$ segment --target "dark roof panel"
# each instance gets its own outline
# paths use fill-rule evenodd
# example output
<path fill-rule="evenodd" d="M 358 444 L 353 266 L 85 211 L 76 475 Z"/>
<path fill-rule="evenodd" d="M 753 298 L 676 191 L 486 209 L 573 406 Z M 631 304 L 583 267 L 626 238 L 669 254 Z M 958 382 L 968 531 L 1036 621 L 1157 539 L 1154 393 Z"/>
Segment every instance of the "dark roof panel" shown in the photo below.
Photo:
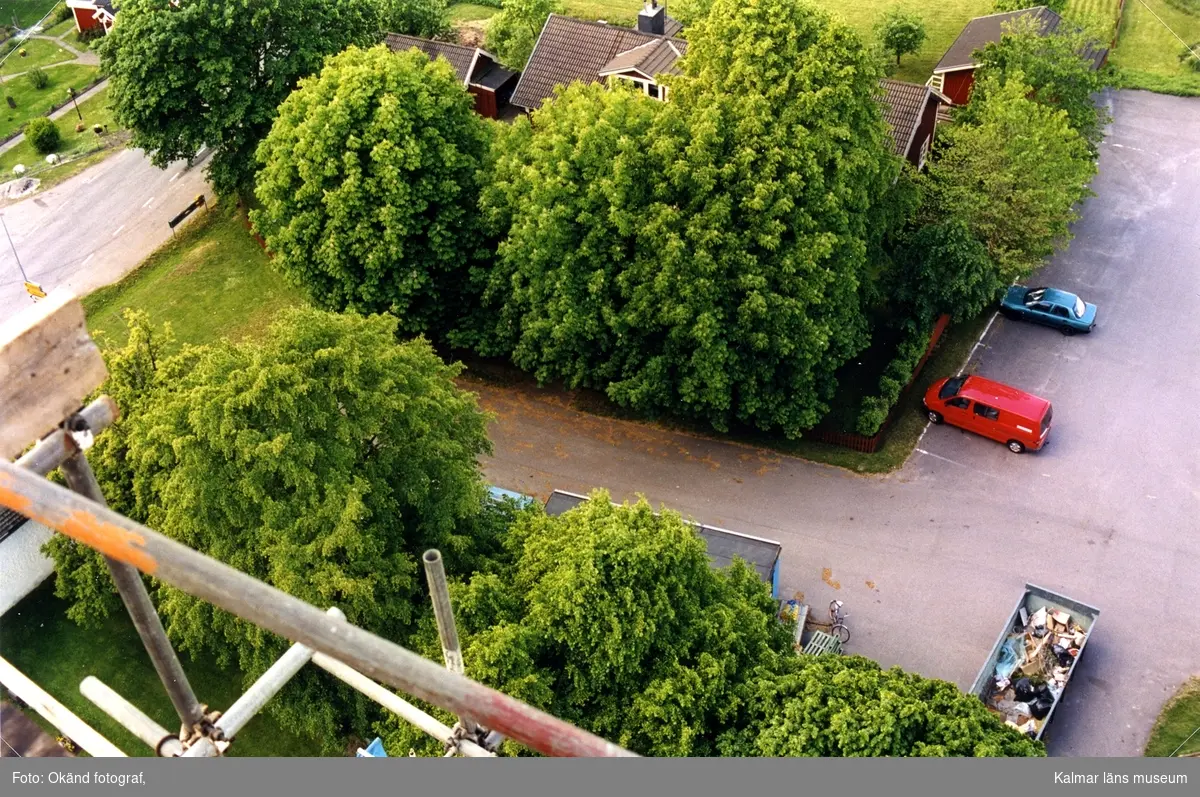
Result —
<path fill-rule="evenodd" d="M 664 38 L 641 33 L 635 30 L 551 14 L 540 35 L 511 100 L 512 104 L 531 110 L 538 108 L 544 100 L 553 95 L 556 85 L 566 86 L 577 80 L 587 83 L 600 82 L 599 73 L 618 56 Z M 670 40 L 681 54 L 687 45 L 681 40 Z M 654 67 L 665 58 L 658 58 L 649 66 Z M 647 52 L 655 51 L 653 47 L 644 47 Z"/>
<path fill-rule="evenodd" d="M 934 69 L 934 74 L 938 73 L 974 67 L 977 63 L 973 56 L 974 52 L 993 42 L 999 42 L 1008 24 L 1027 15 L 1034 19 L 1038 25 L 1041 33 L 1046 34 L 1055 31 L 1062 20 L 1058 14 L 1043 5 L 1023 10 L 993 14 L 973 19 L 965 27 Z"/>
<path fill-rule="evenodd" d="M 510 70 L 492 61 L 486 67 L 478 65 L 470 83 L 493 91 L 497 90 L 519 75 L 516 71 Z"/>
<path fill-rule="evenodd" d="M 885 120 L 888 124 L 895 154 L 905 158 L 914 131 L 920 122 L 924 108 L 931 91 L 927 86 L 888 79 L 880 80 L 884 95 L 880 99 L 881 108 Z"/>
<path fill-rule="evenodd" d="M 388 33 L 385 38 L 386 45 L 393 51 L 400 52 L 415 48 L 427 54 L 432 60 L 436 60 L 439 56 L 445 58 L 454 69 L 460 82 L 467 82 L 467 74 L 477 49 L 460 45 L 392 33 Z"/>

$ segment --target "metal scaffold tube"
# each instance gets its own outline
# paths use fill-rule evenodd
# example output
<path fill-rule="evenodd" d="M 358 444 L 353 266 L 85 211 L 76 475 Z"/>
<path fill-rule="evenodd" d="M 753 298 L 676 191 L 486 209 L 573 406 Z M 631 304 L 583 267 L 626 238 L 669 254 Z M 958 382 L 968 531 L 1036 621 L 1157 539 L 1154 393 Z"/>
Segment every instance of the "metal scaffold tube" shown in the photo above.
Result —
<path fill-rule="evenodd" d="M 80 683 L 80 692 L 121 725 L 153 749 L 156 755 L 164 757 L 172 757 L 180 755 L 183 749 L 179 738 L 161 726 L 118 693 L 93 676 L 88 676 Z"/>
<path fill-rule="evenodd" d="M 80 747 L 94 757 L 126 757 L 125 753 L 87 724 L 4 659 L 0 657 L 0 682 L 14 695 L 29 706 Z"/>
<path fill-rule="evenodd" d="M 634 755 L 624 749 L 484 685 L 450 671 L 406 649 L 341 620 L 326 615 L 323 611 L 71 492 L 9 462 L 0 462 L 0 503 L 101 552 L 273 632 L 347 664 L 363 674 L 462 717 L 466 713 L 485 726 L 542 753 L 553 756 L 609 757 Z"/>
<path fill-rule="evenodd" d="M 427 550 L 422 557 L 430 590 L 436 623 L 447 669 L 458 674 L 465 674 L 465 667 L 458 636 L 442 558 L 439 550 Z M 463 730 L 470 735 L 475 735 L 477 731 L 477 724 L 466 715 L 460 715 L 460 720 Z"/>

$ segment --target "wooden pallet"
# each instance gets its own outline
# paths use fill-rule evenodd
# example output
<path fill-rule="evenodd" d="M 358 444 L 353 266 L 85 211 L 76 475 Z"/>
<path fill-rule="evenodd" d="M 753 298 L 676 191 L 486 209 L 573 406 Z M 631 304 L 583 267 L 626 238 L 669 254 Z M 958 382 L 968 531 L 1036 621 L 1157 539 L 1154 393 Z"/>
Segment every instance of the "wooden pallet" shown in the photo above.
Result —
<path fill-rule="evenodd" d="M 841 643 L 838 638 L 830 634 L 820 631 L 812 631 L 808 642 L 804 648 L 804 653 L 811 655 L 815 655 L 830 654 L 837 655 L 841 653 Z"/>

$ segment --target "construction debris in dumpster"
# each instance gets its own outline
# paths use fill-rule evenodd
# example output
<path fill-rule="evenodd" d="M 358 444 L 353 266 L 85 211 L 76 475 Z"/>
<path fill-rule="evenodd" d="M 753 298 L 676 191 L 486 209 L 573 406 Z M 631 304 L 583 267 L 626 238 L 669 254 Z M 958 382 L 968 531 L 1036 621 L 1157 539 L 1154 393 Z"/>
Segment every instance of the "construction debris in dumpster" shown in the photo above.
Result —
<path fill-rule="evenodd" d="M 1023 609 L 1019 615 L 1024 627 L 1015 631 L 1002 646 L 991 682 L 984 695 L 986 706 L 1009 725 L 1031 736 L 1037 736 L 1055 702 L 1063 691 L 1071 668 L 1086 637 L 1086 632 L 1067 612 L 1059 610 L 1049 611 L 1044 607 L 1030 615 Z"/>

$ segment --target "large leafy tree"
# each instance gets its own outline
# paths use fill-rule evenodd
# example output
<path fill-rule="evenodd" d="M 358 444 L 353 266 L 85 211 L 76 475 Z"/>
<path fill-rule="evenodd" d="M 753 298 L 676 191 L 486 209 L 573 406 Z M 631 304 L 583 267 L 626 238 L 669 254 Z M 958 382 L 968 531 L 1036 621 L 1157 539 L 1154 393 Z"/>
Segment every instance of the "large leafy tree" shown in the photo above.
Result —
<path fill-rule="evenodd" d="M 876 663 L 858 656 L 801 656 L 782 661 L 782 672 L 765 674 L 756 679 L 743 727 L 725 735 L 720 744 L 723 754 L 776 757 L 795 756 L 941 757 L 952 756 L 994 757 L 1045 756 L 1044 746 L 1002 723 L 976 697 L 962 693 L 953 684 L 905 672 L 896 667 L 885 671 Z"/>
<path fill-rule="evenodd" d="M 511 346 L 515 363 L 545 378 L 604 389 L 613 400 L 647 413 L 668 413 L 700 419 L 722 429 L 737 421 L 796 435 L 820 419 L 833 392 L 835 368 L 866 345 L 866 327 L 859 292 L 873 235 L 871 202 L 886 193 L 899 168 L 888 152 L 875 96 L 879 69 L 853 32 L 807 5 L 778 0 L 751 3 L 718 0 L 709 17 L 690 30 L 684 77 L 670 79 L 670 103 L 595 88 L 571 88 L 537 112 L 525 148 L 501 154 L 497 173 L 513 176 L 486 196 L 490 216 L 512 220 L 508 237 L 501 247 L 489 297 L 502 303 L 493 344 Z"/>
<path fill-rule="evenodd" d="M 338 605 L 351 621 L 388 638 L 403 641 L 429 607 L 417 559 L 429 546 L 442 549 L 452 574 L 484 569 L 499 547 L 505 519 L 486 511 L 477 457 L 489 450 L 484 419 L 473 397 L 454 386 L 457 367 L 445 366 L 425 341 L 396 342 L 397 321 L 389 316 L 336 315 L 313 309 L 286 310 L 260 342 L 222 342 L 163 359 L 140 332 L 111 364 L 118 396 L 132 377 L 142 395 L 95 462 L 102 489 L 132 516 L 191 547 L 318 606 Z M 263 672 L 286 647 L 287 642 L 179 590 L 160 583 L 154 593 L 169 633 L 182 650 L 213 655 L 220 664 L 237 666 L 249 681 Z M 373 708 L 313 671 L 304 671 L 271 706 L 289 723 L 335 745 L 348 727 L 366 728 Z M 97 558 L 63 546 L 57 555 L 62 591 L 76 602 L 75 615 L 94 614 L 112 586 Z M 87 572 L 63 572 L 83 561 Z"/>
<path fill-rule="evenodd" d="M 1041 103 L 1065 111 L 1072 127 L 1084 137 L 1095 155 L 1109 117 L 1106 110 L 1095 102 L 1094 96 L 1108 84 L 1107 71 L 1094 69 L 1092 61 L 1085 57 L 1090 40 L 1087 33 L 1065 30 L 1047 35 L 1040 34 L 1030 18 L 1012 24 L 999 41 L 988 44 L 979 52 L 980 67 L 976 70 L 977 84 L 963 118 L 969 121 L 986 100 L 988 91 L 1003 84 L 1008 76 L 1020 73 L 1032 90 L 1031 97 Z"/>
<path fill-rule="evenodd" d="M 924 22 L 918 14 L 905 10 L 897 5 L 888 9 L 876 23 L 875 32 L 879 42 L 886 51 L 895 55 L 897 67 L 901 62 L 902 55 L 917 52 L 925 41 L 926 33 Z"/>
<path fill-rule="evenodd" d="M 502 62 L 515 69 L 523 70 L 550 13 L 566 13 L 562 0 L 502 0 L 500 5 L 501 11 L 489 20 L 486 35 L 487 46 Z"/>
<path fill-rule="evenodd" d="M 278 118 L 257 153 L 262 166 L 256 190 L 262 206 L 250 216 L 275 256 L 274 263 L 318 305 L 336 310 L 389 311 L 399 316 L 402 330 L 411 333 L 438 328 L 448 312 L 462 307 L 468 265 L 481 254 L 477 206 L 480 175 L 488 145 L 488 124 L 473 112 L 472 97 L 463 90 L 450 65 L 415 51 L 395 54 L 382 45 L 366 51 L 354 47 L 330 59 L 319 75 L 308 79 L 280 106 Z"/>
<path fill-rule="evenodd" d="M 975 89 L 980 92 L 970 122 L 949 127 L 941 156 L 930 165 L 925 211 L 942 220 L 961 219 L 997 264 L 999 280 L 1004 284 L 1025 277 L 1058 247 L 1070 241 L 1070 224 L 1079 216 L 1075 205 L 1090 194 L 1087 185 L 1097 170 L 1086 139 L 1072 127 L 1067 113 L 1029 98 L 1033 92 L 1017 71 L 1002 82 L 995 76 L 984 78 Z"/>
<path fill-rule="evenodd" d="M 499 572 L 476 576 L 452 592 L 468 674 L 531 704 L 646 755 L 715 755 L 715 734 L 734 717 L 745 700 L 743 688 L 758 667 L 773 663 L 788 648 L 789 634 L 775 619 L 769 588 L 741 561 L 724 573 L 711 569 L 703 541 L 674 513 L 655 514 L 645 501 L 615 508 L 604 492 L 559 518 L 532 511 L 521 515 L 507 537 L 515 564 Z M 419 741 L 403 725 L 394 725 L 387 744 L 399 755 Z"/>
<path fill-rule="evenodd" d="M 251 188 L 254 149 L 269 128 L 277 108 L 295 86 L 298 79 L 317 70 L 325 56 L 339 51 L 352 43 L 366 43 L 377 39 L 380 21 L 374 0 L 184 0 L 175 4 L 164 0 L 123 0 L 120 20 L 101 46 L 102 66 L 110 77 L 109 97 L 118 121 L 133 132 L 133 145 L 145 149 L 160 168 L 179 158 L 193 158 L 204 144 L 214 152 L 207 172 L 218 194 L 230 194 Z"/>
<path fill-rule="evenodd" d="M 443 37 L 451 33 L 446 0 L 378 0 L 381 26 L 385 31 L 427 38 Z"/>

